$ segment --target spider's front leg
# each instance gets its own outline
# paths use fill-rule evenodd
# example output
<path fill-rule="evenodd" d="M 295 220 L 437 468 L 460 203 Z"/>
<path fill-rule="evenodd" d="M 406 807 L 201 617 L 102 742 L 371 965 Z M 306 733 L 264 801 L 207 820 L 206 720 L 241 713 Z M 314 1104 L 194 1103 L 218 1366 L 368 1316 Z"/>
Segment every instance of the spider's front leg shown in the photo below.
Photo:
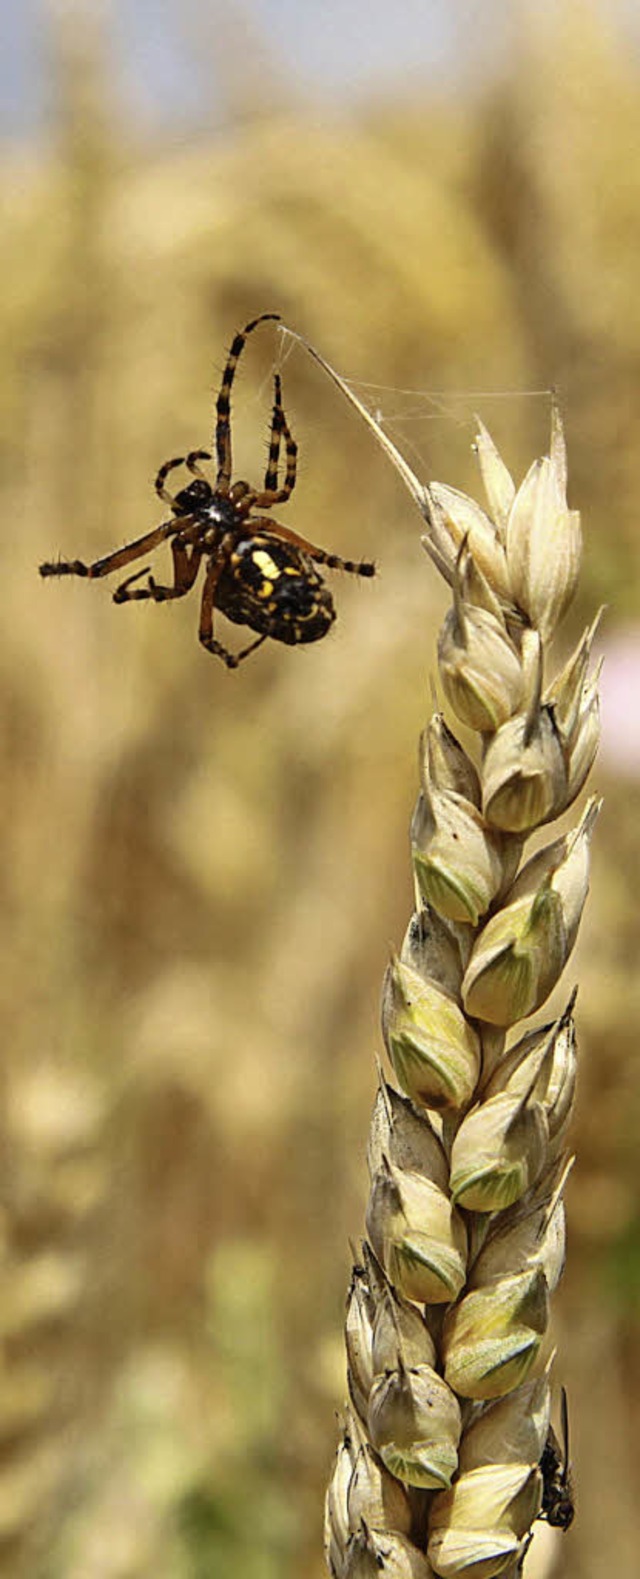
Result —
<path fill-rule="evenodd" d="M 298 447 L 289 428 L 282 404 L 282 391 L 280 375 L 276 373 L 274 380 L 274 401 L 267 468 L 264 481 L 264 490 L 254 499 L 254 505 L 260 508 L 268 508 L 288 500 L 295 486 L 296 480 Z M 278 484 L 279 456 L 282 437 L 285 441 L 287 466 L 284 485 L 279 489 Z"/>
<path fill-rule="evenodd" d="M 157 602 L 166 601 L 184 596 L 192 587 L 196 578 L 202 556 L 202 551 L 193 545 L 190 553 L 184 544 L 174 539 L 171 545 L 174 574 L 174 586 L 164 586 L 157 583 L 146 567 L 128 578 L 118 587 L 113 595 L 113 602 L 118 603 L 129 601 L 150 599 Z M 131 585 L 148 574 L 147 586 L 130 592 Z"/>

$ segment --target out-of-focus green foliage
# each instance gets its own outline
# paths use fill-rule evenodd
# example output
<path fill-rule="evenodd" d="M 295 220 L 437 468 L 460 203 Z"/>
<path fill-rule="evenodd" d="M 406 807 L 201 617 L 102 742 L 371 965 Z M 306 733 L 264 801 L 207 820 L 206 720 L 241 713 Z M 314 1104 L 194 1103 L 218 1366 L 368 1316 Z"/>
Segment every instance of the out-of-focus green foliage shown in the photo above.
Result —
<path fill-rule="evenodd" d="M 99 61 L 59 38 L 59 119 L 53 146 L 5 153 L 0 362 L 4 618 L 0 665 L 3 708 L 4 1135 L 4 1259 L 0 1313 L 7 1355 L 0 1385 L 0 1540 L 7 1574 L 57 1579 L 321 1576 L 321 1502 L 342 1380 L 340 1314 L 351 1235 L 363 1217 L 363 1159 L 381 972 L 408 910 L 406 825 L 415 790 L 415 735 L 424 715 L 438 587 L 419 546 L 420 521 L 368 435 L 298 349 L 284 363 L 285 406 L 302 449 L 299 482 L 285 521 L 338 553 L 379 560 L 379 582 L 335 581 L 339 626 L 316 650 L 268 647 L 233 676 L 197 647 L 197 592 L 175 607 L 113 608 L 108 584 L 38 583 L 37 562 L 60 554 L 90 558 L 149 528 L 158 517 L 150 481 L 163 458 L 211 437 L 211 398 L 232 332 L 257 311 L 277 310 L 349 377 L 380 386 L 365 392 L 421 474 L 472 486 L 471 415 L 476 406 L 516 467 L 546 446 L 547 401 L 453 393 L 559 388 L 568 427 L 573 502 L 584 510 L 587 560 L 575 630 L 603 599 L 626 621 L 638 619 L 640 131 L 640 74 L 580 7 L 530 39 L 502 81 L 468 103 L 392 102 L 346 122 L 267 112 L 170 154 L 135 152 L 116 119 Z M 562 1558 L 565 1576 L 633 1571 L 639 1383 L 626 1290 L 611 1298 L 611 1246 L 625 1246 L 615 1276 L 623 1280 L 637 1223 L 638 825 L 627 784 L 612 784 L 596 857 L 593 902 L 579 960 L 583 1077 L 569 1265 L 557 1336 L 571 1401 L 580 1515 Z M 255 477 L 262 471 L 276 341 L 268 330 L 248 348 L 235 393 L 237 471 Z"/>

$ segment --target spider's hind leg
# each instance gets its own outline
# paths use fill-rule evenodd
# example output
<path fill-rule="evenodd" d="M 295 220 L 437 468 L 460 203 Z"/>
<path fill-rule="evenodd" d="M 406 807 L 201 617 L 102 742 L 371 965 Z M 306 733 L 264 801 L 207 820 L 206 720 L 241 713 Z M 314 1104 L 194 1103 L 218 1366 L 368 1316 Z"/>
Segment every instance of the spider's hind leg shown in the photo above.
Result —
<path fill-rule="evenodd" d="M 163 523 L 141 537 L 103 557 L 89 564 L 76 560 L 70 561 L 46 562 L 38 567 L 42 577 L 74 575 L 95 579 L 105 576 L 156 548 L 159 544 L 176 531 L 175 519 Z"/>
<path fill-rule="evenodd" d="M 364 560 L 356 562 L 342 558 L 321 548 L 289 528 L 270 518 L 252 517 L 253 527 L 291 544 L 305 553 L 315 562 L 331 569 L 337 569 L 363 577 L 373 577 L 376 573 L 376 567 L 374 562 Z M 260 496 L 252 501 L 252 506 L 260 504 Z"/>
<path fill-rule="evenodd" d="M 357 562 L 344 559 L 334 554 L 314 549 L 311 554 L 311 558 L 331 569 L 338 569 L 362 577 L 372 577 L 376 575 L 376 567 L 374 562 L 364 560 Z"/>
<path fill-rule="evenodd" d="M 244 649 L 243 649 L 236 655 L 233 667 L 237 667 L 240 663 L 256 650 L 268 639 L 266 635 L 262 635 Z"/>
<path fill-rule="evenodd" d="M 39 574 L 44 578 L 56 576 L 75 575 L 83 577 L 89 577 L 91 567 L 79 560 L 59 560 L 54 562 L 44 562 L 39 567 Z"/>
<path fill-rule="evenodd" d="M 226 554 L 221 553 L 217 559 L 209 562 L 206 573 L 202 597 L 199 631 L 199 640 L 208 652 L 220 658 L 229 669 L 235 669 L 241 660 L 228 651 L 213 635 L 213 614 L 217 584 L 227 559 Z"/>

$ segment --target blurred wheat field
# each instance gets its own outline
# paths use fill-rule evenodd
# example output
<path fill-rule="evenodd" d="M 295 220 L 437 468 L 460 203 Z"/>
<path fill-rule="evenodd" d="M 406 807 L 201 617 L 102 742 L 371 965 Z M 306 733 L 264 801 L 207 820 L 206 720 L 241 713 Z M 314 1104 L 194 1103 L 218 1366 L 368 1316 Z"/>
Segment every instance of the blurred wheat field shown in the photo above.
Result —
<path fill-rule="evenodd" d="M 585 512 L 586 568 L 573 634 L 601 601 L 610 604 L 609 625 L 637 632 L 640 314 L 636 275 L 640 227 L 639 74 L 585 8 L 568 8 L 531 39 L 507 79 L 464 103 L 387 101 L 347 120 L 270 108 L 171 151 L 137 149 L 113 113 L 101 54 L 59 24 L 57 125 L 49 148 L 4 149 L 0 388 L 4 609 L 2 636 L 5 1010 L 0 1411 L 0 1571 L 20 1579 L 187 1579 L 321 1575 L 321 1500 L 344 1383 L 340 1325 L 351 1237 L 362 1229 L 365 1138 L 374 1086 L 379 984 L 391 943 L 401 939 L 410 901 L 407 826 L 415 790 L 415 741 L 425 719 L 440 593 L 419 546 L 420 523 L 366 432 L 298 349 L 283 362 L 285 405 L 302 452 L 298 485 L 285 522 L 342 555 L 376 557 L 381 575 L 371 586 L 335 578 L 338 626 L 315 650 L 266 647 L 233 676 L 197 647 L 197 593 L 174 607 L 114 608 L 108 584 L 38 583 L 38 561 L 61 554 L 89 559 L 146 530 L 158 519 L 151 483 L 161 460 L 210 438 L 212 399 L 232 333 L 256 312 L 277 311 L 350 378 L 370 386 L 424 473 L 469 489 L 475 405 L 518 470 L 545 446 L 549 406 L 542 398 L 478 399 L 471 392 L 560 388 L 568 429 L 573 502 Z M 637 1159 L 640 1082 L 633 1056 L 638 1033 L 638 780 L 617 778 L 605 760 L 598 776 L 607 800 L 579 961 L 582 1075 L 576 1175 L 569 1201 L 570 1259 L 557 1314 L 558 1370 L 570 1392 L 579 1515 L 559 1558 L 564 1579 L 633 1572 L 637 1544 L 640 1230 Z M 233 396 L 237 474 L 261 473 L 278 339 L 267 329 L 248 346 Z"/>

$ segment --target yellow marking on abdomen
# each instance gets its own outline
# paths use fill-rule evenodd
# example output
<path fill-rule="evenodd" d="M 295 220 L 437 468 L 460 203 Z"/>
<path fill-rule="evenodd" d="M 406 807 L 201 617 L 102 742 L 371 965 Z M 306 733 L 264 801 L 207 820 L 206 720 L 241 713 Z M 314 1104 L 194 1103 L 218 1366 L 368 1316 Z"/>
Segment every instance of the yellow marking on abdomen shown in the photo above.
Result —
<path fill-rule="evenodd" d="M 264 576 L 269 578 L 273 581 L 277 579 L 281 572 L 272 558 L 266 550 L 256 549 L 251 556 L 253 561 Z"/>

